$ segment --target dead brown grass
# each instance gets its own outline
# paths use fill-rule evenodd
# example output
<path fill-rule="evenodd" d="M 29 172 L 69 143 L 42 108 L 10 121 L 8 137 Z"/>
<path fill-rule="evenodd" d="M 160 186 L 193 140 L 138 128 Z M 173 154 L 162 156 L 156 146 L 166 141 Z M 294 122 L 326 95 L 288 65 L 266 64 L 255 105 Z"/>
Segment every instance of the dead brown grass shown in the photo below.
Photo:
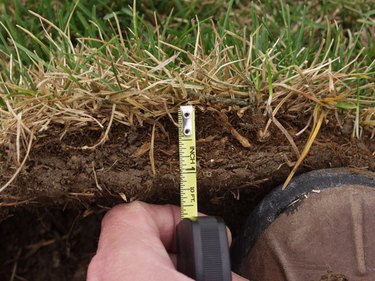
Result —
<path fill-rule="evenodd" d="M 176 124 L 173 115 L 181 104 L 188 103 L 199 106 L 200 110 L 214 109 L 219 112 L 233 136 L 245 147 L 251 147 L 250 142 L 236 131 L 225 118 L 225 114 L 230 111 L 239 113 L 245 108 L 257 108 L 269 116 L 269 120 L 261 135 L 266 136 L 272 122 L 284 133 L 300 160 L 296 166 L 302 161 L 324 121 L 317 114 L 317 105 L 324 116 L 335 116 L 338 126 L 343 126 L 344 122 L 352 122 L 353 137 L 360 137 L 362 130 L 369 130 L 375 136 L 375 122 L 374 95 L 358 96 L 358 91 L 375 92 L 375 78 L 368 74 L 370 67 L 361 69 L 360 73 L 350 67 L 354 60 L 341 70 L 333 71 L 331 67 L 334 60 L 326 57 L 322 60 L 318 60 L 322 47 L 311 64 L 291 66 L 294 74 L 290 76 L 280 73 L 275 81 L 270 84 L 268 80 L 269 68 L 273 73 L 278 73 L 278 67 L 273 63 L 280 54 L 271 48 L 266 55 L 255 49 L 252 37 L 246 39 L 229 31 L 224 35 L 243 40 L 245 56 L 240 56 L 236 47 L 220 45 L 222 41 L 218 34 L 216 48 L 209 54 L 205 54 L 202 48 L 199 27 L 194 52 L 190 53 L 161 40 L 159 44 L 175 50 L 175 55 L 168 57 L 161 47 L 159 59 L 144 49 L 143 54 L 147 59 L 140 59 L 136 45 L 129 49 L 122 43 L 124 56 L 114 57 L 116 46 L 99 38 L 79 38 L 76 46 L 70 45 L 69 50 L 74 57 L 75 67 L 70 66 L 63 55 L 51 61 L 49 70 L 31 57 L 35 63 L 26 70 L 36 86 L 36 90 L 31 90 L 25 81 L 14 82 L 11 75 L 7 80 L 1 79 L 0 97 L 4 102 L 4 106 L 0 108 L 0 145 L 8 148 L 8 153 L 16 155 L 12 158 L 16 166 L 21 167 L 32 147 L 31 143 L 32 139 L 45 135 L 53 124 L 60 124 L 64 128 L 59 136 L 61 140 L 69 132 L 89 128 L 96 128 L 104 131 L 100 141 L 92 147 L 85 146 L 77 149 L 92 149 L 106 142 L 112 123 L 120 123 L 129 126 L 139 126 L 151 120 L 155 129 L 157 120 L 162 117 L 170 118 Z M 293 140 L 295 136 L 277 120 L 285 116 L 299 118 L 303 115 L 310 117 L 310 122 L 297 135 L 305 134 L 308 141 L 307 150 L 300 153 Z M 48 29 L 56 29 L 65 40 L 69 36 L 47 20 L 35 14 Z M 85 44 L 90 40 L 101 42 L 105 52 L 101 53 Z M 12 68 L 17 62 L 13 57 L 0 57 L 12 73 Z M 249 78 L 249 73 L 258 73 L 260 82 L 257 88 Z M 151 163 L 153 162 L 154 136 L 149 149 Z M 354 80 L 359 76 L 366 80 L 366 84 L 358 85 Z M 353 106 L 347 109 L 341 109 L 337 106 L 340 102 Z M 252 52 L 258 52 L 257 63 L 253 60 Z M 190 64 L 180 58 L 183 54 L 190 59 Z M 238 54 L 236 60 L 230 59 L 234 53 Z M 6 183 L 0 190 L 4 190 L 10 183 Z"/>

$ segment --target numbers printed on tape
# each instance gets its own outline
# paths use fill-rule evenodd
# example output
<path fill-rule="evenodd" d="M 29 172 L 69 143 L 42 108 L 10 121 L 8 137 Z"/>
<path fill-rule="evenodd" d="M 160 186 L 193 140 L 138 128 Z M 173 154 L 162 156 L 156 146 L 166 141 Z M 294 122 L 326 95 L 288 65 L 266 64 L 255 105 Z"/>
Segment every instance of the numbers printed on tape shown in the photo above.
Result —
<path fill-rule="evenodd" d="M 195 219 L 198 215 L 197 192 L 196 165 L 196 152 L 195 129 L 195 114 L 193 106 L 181 106 L 178 117 L 179 121 L 179 146 L 180 168 L 180 177 L 181 207 L 181 217 L 184 218 Z"/>

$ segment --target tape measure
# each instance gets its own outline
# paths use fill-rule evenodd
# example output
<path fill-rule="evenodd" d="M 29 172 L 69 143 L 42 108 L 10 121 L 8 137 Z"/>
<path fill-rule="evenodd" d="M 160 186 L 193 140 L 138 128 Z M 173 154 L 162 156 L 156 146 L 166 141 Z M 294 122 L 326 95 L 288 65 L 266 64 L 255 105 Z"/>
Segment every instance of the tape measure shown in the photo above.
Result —
<path fill-rule="evenodd" d="M 193 106 L 181 106 L 178 117 L 179 123 L 179 144 L 180 166 L 181 221 L 176 228 L 177 252 L 177 269 L 182 273 L 192 278 L 197 281 L 231 281 L 231 270 L 227 236 L 225 223 L 222 219 L 210 216 L 204 216 L 198 217 L 197 180 L 196 157 L 195 124 L 195 112 Z"/>
<path fill-rule="evenodd" d="M 181 106 L 178 117 L 179 123 L 179 146 L 180 168 L 180 175 L 181 217 L 184 218 L 193 219 L 197 218 L 198 214 L 197 189 L 196 151 L 195 128 L 195 112 L 193 106 Z"/>

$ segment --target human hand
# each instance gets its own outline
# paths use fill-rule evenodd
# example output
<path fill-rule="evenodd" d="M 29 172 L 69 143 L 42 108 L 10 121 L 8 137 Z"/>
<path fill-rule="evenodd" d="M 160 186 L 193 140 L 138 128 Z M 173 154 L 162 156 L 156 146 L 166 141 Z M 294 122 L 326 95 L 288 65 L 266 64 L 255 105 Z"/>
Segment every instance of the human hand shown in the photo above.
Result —
<path fill-rule="evenodd" d="M 192 279 L 184 275 L 176 270 L 176 253 L 175 232 L 176 226 L 180 220 L 180 210 L 177 206 L 167 205 L 162 206 L 148 204 L 140 202 L 132 202 L 134 203 L 119 205 L 115 207 L 106 214 L 102 222 L 102 227 L 97 251 L 88 268 L 87 281 L 144 281 L 148 280 L 161 281 L 192 281 Z M 247 279 L 241 277 L 233 273 L 232 281 L 246 281 Z"/>

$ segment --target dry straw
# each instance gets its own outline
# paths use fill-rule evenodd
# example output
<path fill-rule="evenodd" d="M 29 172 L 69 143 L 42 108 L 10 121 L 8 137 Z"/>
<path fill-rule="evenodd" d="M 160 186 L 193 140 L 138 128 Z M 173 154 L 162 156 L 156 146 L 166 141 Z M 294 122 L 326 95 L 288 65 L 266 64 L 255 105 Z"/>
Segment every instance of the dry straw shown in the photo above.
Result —
<path fill-rule="evenodd" d="M 281 54 L 274 47 L 263 53 L 255 48 L 254 39 L 259 29 L 251 33 L 250 37 L 244 37 L 227 30 L 222 36 L 216 31 L 216 45 L 208 55 L 203 49 L 198 24 L 196 43 L 192 52 L 184 50 L 165 41 L 158 41 L 158 57 L 146 50 L 141 50 L 142 56 L 135 41 L 132 47 L 125 43 L 120 32 L 118 37 L 120 44 L 116 45 L 101 38 L 78 38 L 75 46 L 71 42 L 68 29 L 63 31 L 41 16 L 33 12 L 45 31 L 45 37 L 59 49 L 62 44 L 49 36 L 51 30 L 58 32 L 61 41 L 70 42 L 66 50 L 73 59 L 73 66 L 67 62 L 67 55 L 56 56 L 46 66 L 29 52 L 29 57 L 33 64 L 27 68 L 27 73 L 37 89 L 31 89 L 24 79 L 15 79 L 14 65 L 20 64 L 20 58 L 2 55 L 0 59 L 7 65 L 11 75 L 6 78 L 0 77 L 0 96 L 4 103 L 0 110 L 0 144 L 15 152 L 14 160 L 18 168 L 13 176 L 0 190 L 4 190 L 18 174 L 32 149 L 32 140 L 48 133 L 53 124 L 63 124 L 64 128 L 57 137 L 61 138 L 70 131 L 96 128 L 103 131 L 101 139 L 93 146 L 80 149 L 93 149 L 104 143 L 108 138 L 111 127 L 115 122 L 131 126 L 141 125 L 147 120 L 152 120 L 153 124 L 151 145 L 147 147 L 155 174 L 154 160 L 155 122 L 162 117 L 170 118 L 175 125 L 174 115 L 179 105 L 186 103 L 201 105 L 202 111 L 208 106 L 218 112 L 221 119 L 232 134 L 244 147 L 252 147 L 251 143 L 231 126 L 222 109 L 238 112 L 244 108 L 255 107 L 265 112 L 269 120 L 262 132 L 263 137 L 269 133 L 270 124 L 275 124 L 287 138 L 299 160 L 297 166 L 304 159 L 326 116 L 334 116 L 340 126 L 343 122 L 343 118 L 353 120 L 353 134 L 359 137 L 362 130 L 369 130 L 374 138 L 375 131 L 374 87 L 375 79 L 368 73 L 372 66 L 358 70 L 350 67 L 358 57 L 349 62 L 347 66 L 338 71 L 333 71 L 331 66 L 338 58 L 321 58 L 323 43 L 312 63 L 289 66 L 292 75 L 280 71 L 274 63 Z M 286 115 L 298 118 L 302 113 L 309 121 L 299 135 L 312 131 L 304 151 L 300 152 L 294 141 L 295 136 L 280 121 Z M 242 41 L 243 51 L 241 56 L 235 46 L 222 46 L 223 36 Z M 249 78 L 249 73 L 257 73 L 260 82 L 256 86 Z M 350 107 L 343 116 L 339 114 L 339 103 Z M 100 51 L 89 46 L 92 40 L 100 44 Z M 368 82 L 358 85 L 356 80 L 359 76 Z M 25 36 L 35 36 L 23 28 L 19 27 L 25 32 Z M 358 96 L 359 91 L 367 91 L 368 95 Z M 175 53 L 167 56 L 166 48 Z M 122 55 L 116 55 L 120 46 Z M 13 42 L 18 55 L 17 45 Z"/>

